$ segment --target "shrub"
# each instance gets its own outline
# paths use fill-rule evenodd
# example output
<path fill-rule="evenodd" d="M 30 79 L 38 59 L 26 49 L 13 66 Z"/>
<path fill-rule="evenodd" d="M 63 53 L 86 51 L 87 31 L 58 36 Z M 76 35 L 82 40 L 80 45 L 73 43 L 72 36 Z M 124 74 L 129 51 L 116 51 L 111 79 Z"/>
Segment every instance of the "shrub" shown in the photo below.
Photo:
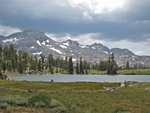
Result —
<path fill-rule="evenodd" d="M 60 102 L 54 99 L 52 99 L 50 105 L 50 107 L 52 107 L 54 112 L 59 113 L 66 113 L 67 111 L 67 110 L 63 103 Z"/>
<path fill-rule="evenodd" d="M 44 107 L 45 105 L 45 103 L 44 103 L 40 101 L 41 102 L 35 102 L 35 107 Z"/>
<path fill-rule="evenodd" d="M 119 108 L 115 110 L 115 113 L 132 113 L 130 111 L 122 109 L 123 108 Z"/>
<path fill-rule="evenodd" d="M 6 109 L 9 105 L 5 102 L 6 103 L 0 103 L 0 108 L 2 109 Z"/>
<path fill-rule="evenodd" d="M 5 96 L 0 99 L 0 102 L 4 102 L 11 105 L 18 105 L 23 106 L 27 105 L 27 99 L 23 97 L 18 96 L 14 96 L 8 95 L 9 96 Z"/>
<path fill-rule="evenodd" d="M 27 99 L 23 98 L 21 100 L 17 100 L 16 103 L 16 105 L 21 106 L 26 106 L 27 104 Z"/>
<path fill-rule="evenodd" d="M 53 111 L 56 113 L 67 113 L 67 109 L 64 107 L 56 107 L 52 109 L 54 110 Z"/>
<path fill-rule="evenodd" d="M 21 106 L 26 106 L 27 104 L 27 99 L 23 97 L 17 96 L 16 97 L 16 103 L 14 104 Z"/>
<path fill-rule="evenodd" d="M 54 107 L 52 108 L 56 107 L 59 107 L 64 106 L 62 103 L 54 99 L 52 99 L 50 103 L 50 107 Z"/>
<path fill-rule="evenodd" d="M 40 94 L 37 94 L 33 96 L 28 100 L 28 104 L 32 106 L 34 106 L 37 107 L 35 106 L 43 107 L 51 105 L 50 104 L 51 99 L 48 95 L 43 93 L 38 93 Z"/>
<path fill-rule="evenodd" d="M 11 107 L 9 105 L 4 112 L 5 113 L 11 113 Z"/>
<path fill-rule="evenodd" d="M 0 102 L 6 102 L 8 104 L 12 105 L 16 103 L 16 100 L 14 96 L 8 95 L 9 96 L 4 96 L 4 97 L 0 99 Z"/>
<path fill-rule="evenodd" d="M 73 103 L 73 105 L 72 103 L 70 107 L 72 107 L 70 108 L 76 110 L 74 109 L 79 109 L 81 108 L 76 105 L 76 104 Z"/>

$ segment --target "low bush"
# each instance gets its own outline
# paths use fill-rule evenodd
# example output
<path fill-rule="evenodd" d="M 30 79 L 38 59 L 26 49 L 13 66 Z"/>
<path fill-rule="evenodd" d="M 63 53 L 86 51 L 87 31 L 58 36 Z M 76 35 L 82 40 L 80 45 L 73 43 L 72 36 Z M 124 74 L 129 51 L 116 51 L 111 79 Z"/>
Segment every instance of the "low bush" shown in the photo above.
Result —
<path fill-rule="evenodd" d="M 14 105 L 25 106 L 27 105 L 27 99 L 23 97 L 18 96 L 14 96 L 8 95 L 9 96 L 5 96 L 0 99 L 0 102 L 6 103 L 10 105 Z"/>
<path fill-rule="evenodd" d="M 64 104 L 54 99 L 52 99 L 50 105 L 51 108 L 53 108 L 53 111 L 56 113 L 66 113 L 67 111 L 67 110 Z"/>
<path fill-rule="evenodd" d="M 5 109 L 9 106 L 6 102 L 4 103 L 0 103 L 0 109 Z"/>
<path fill-rule="evenodd" d="M 35 102 L 35 107 L 45 107 L 45 103 L 40 101 L 39 102 Z"/>
<path fill-rule="evenodd" d="M 71 109 L 77 110 L 75 109 L 80 109 L 80 107 L 79 107 L 75 104 L 73 104 L 75 103 L 71 104 L 70 108 L 71 106 Z"/>
<path fill-rule="evenodd" d="M 62 103 L 54 99 L 52 99 L 50 103 L 50 105 L 53 109 L 55 107 L 59 107 L 64 106 Z"/>
<path fill-rule="evenodd" d="M 53 111 L 56 113 L 67 113 L 67 109 L 64 107 L 56 107 L 52 109 L 54 110 Z"/>
<path fill-rule="evenodd" d="M 31 106 L 38 107 L 45 107 L 50 105 L 51 98 L 46 94 L 44 93 L 41 93 L 37 94 L 33 96 L 28 100 L 28 104 Z"/>
<path fill-rule="evenodd" d="M 115 111 L 115 113 L 132 113 L 130 111 L 122 109 L 123 108 L 117 108 Z"/>
<path fill-rule="evenodd" d="M 4 113 L 11 113 L 11 107 L 9 105 L 4 111 Z"/>
<path fill-rule="evenodd" d="M 16 103 L 16 98 L 14 96 L 8 95 L 6 96 L 5 96 L 0 99 L 0 102 L 3 102 L 8 104 L 13 105 Z"/>
<path fill-rule="evenodd" d="M 27 106 L 27 101 L 28 103 L 27 99 L 23 98 L 21 100 L 17 100 L 16 103 L 16 105 L 21 106 Z"/>

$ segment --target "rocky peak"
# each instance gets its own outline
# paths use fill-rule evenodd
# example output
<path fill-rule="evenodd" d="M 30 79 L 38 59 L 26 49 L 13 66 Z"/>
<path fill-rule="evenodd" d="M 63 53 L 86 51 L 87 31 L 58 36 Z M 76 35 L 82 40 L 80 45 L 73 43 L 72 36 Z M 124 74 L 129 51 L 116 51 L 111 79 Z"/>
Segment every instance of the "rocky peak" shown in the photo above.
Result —
<path fill-rule="evenodd" d="M 103 46 L 103 45 L 99 43 L 95 43 L 90 46 L 94 47 L 99 46 Z"/>
<path fill-rule="evenodd" d="M 99 51 L 103 51 L 110 52 L 109 47 L 108 49 L 105 45 L 104 47 L 101 43 L 95 43 L 89 46 L 92 47 L 90 48 L 97 49 Z"/>
<path fill-rule="evenodd" d="M 65 43 L 71 46 L 75 46 L 79 47 L 79 43 L 76 41 L 74 41 L 69 39 L 61 43 Z"/>
<path fill-rule="evenodd" d="M 114 53 L 124 54 L 128 54 L 135 55 L 134 53 L 127 49 L 114 48 L 113 47 L 110 51 Z"/>

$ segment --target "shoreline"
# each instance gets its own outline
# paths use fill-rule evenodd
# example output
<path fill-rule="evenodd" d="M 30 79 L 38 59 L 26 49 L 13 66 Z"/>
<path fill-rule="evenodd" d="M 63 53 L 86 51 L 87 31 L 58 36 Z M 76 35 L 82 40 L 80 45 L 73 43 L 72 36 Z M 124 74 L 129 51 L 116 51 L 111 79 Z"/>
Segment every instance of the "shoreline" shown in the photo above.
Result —
<path fill-rule="evenodd" d="M 118 70 L 118 74 L 115 75 L 150 75 L 150 69 L 138 69 L 136 70 Z M 47 73 L 42 73 L 28 74 L 23 73 L 25 74 L 23 74 L 15 72 L 8 72 L 8 70 L 5 74 L 9 76 L 11 76 L 12 74 L 12 76 L 16 75 L 17 77 L 17 75 L 21 76 L 36 75 L 70 75 L 72 74 L 62 73 L 53 73 L 55 74 Z M 109 75 L 105 72 L 107 71 L 100 71 L 94 70 L 90 70 L 89 69 L 88 74 L 77 74 L 75 73 L 71 75 Z"/>
<path fill-rule="evenodd" d="M 108 74 L 63 74 L 63 73 L 62 74 L 60 73 L 59 74 L 6 74 L 7 76 L 30 76 L 31 75 L 31 76 L 35 76 L 35 75 L 41 75 L 42 77 L 43 75 L 70 75 L 71 76 L 71 75 L 75 75 L 78 76 L 78 75 L 84 76 L 84 75 L 93 75 L 94 76 L 94 75 L 98 75 L 101 76 L 101 75 L 108 75 Z M 118 75 L 124 76 L 124 75 L 130 75 L 133 76 L 133 75 L 147 75 L 147 76 L 150 76 L 150 74 L 116 74 L 116 75 L 112 75 L 112 76 L 117 76 Z M 111 76 L 111 75 L 110 76 Z"/>

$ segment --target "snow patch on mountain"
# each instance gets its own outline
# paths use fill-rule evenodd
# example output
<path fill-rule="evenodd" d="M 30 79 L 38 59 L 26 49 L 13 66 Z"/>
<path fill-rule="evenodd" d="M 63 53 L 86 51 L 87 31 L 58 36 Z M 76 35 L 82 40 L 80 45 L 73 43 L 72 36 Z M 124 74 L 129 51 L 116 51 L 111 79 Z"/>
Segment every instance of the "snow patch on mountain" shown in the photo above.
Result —
<path fill-rule="evenodd" d="M 41 52 L 38 52 L 34 53 L 31 54 L 35 55 L 39 55 L 43 53 Z"/>
<path fill-rule="evenodd" d="M 49 43 L 49 40 L 46 40 L 47 43 Z"/>
<path fill-rule="evenodd" d="M 41 44 L 39 40 L 37 40 L 37 43 L 40 47 L 41 45 Z"/>
<path fill-rule="evenodd" d="M 52 47 L 52 45 L 45 45 L 48 47 Z"/>
<path fill-rule="evenodd" d="M 109 53 L 106 51 L 102 51 L 107 54 Z"/>
<path fill-rule="evenodd" d="M 66 46 L 61 44 L 60 47 L 66 49 L 68 48 Z"/>
<path fill-rule="evenodd" d="M 94 47 L 92 47 L 92 49 L 97 49 Z"/>
<path fill-rule="evenodd" d="M 69 41 L 62 43 L 63 45 L 68 46 L 69 46 Z"/>
<path fill-rule="evenodd" d="M 45 45 L 46 44 L 44 40 L 42 43 L 42 45 Z"/>
<path fill-rule="evenodd" d="M 14 43 L 19 40 L 19 38 L 18 40 L 15 36 L 15 38 L 13 38 L 2 40 L 3 43 L 5 43 L 9 42 Z"/>
<path fill-rule="evenodd" d="M 59 50 L 53 47 L 51 48 L 50 49 L 60 54 L 61 54 L 63 53 Z"/>
<path fill-rule="evenodd" d="M 34 49 L 34 46 L 31 46 L 30 49 Z"/>
<path fill-rule="evenodd" d="M 88 47 L 85 45 L 79 45 L 79 47 L 84 48 Z"/>

